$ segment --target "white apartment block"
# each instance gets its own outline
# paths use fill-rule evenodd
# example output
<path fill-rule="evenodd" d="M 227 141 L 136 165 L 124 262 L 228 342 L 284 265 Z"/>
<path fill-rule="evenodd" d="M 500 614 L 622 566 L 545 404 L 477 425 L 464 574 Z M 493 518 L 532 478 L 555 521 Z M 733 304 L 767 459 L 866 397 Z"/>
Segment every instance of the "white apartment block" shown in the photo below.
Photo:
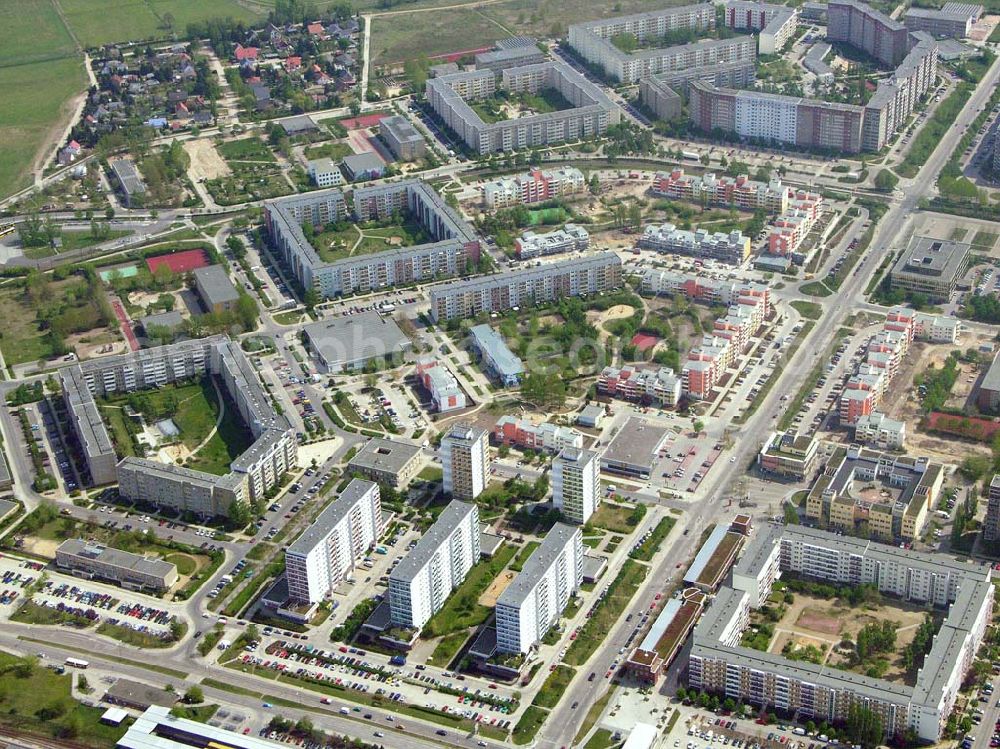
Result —
<path fill-rule="evenodd" d="M 538 203 L 565 197 L 583 192 L 585 188 L 584 174 L 574 167 L 560 167 L 552 169 L 533 168 L 529 172 L 509 177 L 503 177 L 484 184 L 482 189 L 485 206 L 492 209 L 509 207 L 514 205 Z"/>
<path fill-rule="evenodd" d="M 531 230 L 525 231 L 519 239 L 515 241 L 515 250 L 519 258 L 523 260 L 541 256 L 569 252 L 583 251 L 589 248 L 590 242 L 589 233 L 581 226 L 569 222 L 561 229 L 544 234 L 539 234 Z"/>
<path fill-rule="evenodd" d="M 582 529 L 557 522 L 548 533 L 540 546 L 533 552 L 516 578 L 501 594 L 496 604 L 497 650 L 502 653 L 526 653 L 539 644 L 546 633 L 558 620 L 570 599 L 582 583 L 583 571 Z"/>
<path fill-rule="evenodd" d="M 883 449 L 899 449 L 903 447 L 905 436 L 905 422 L 893 420 L 884 414 L 878 411 L 860 416 L 855 425 L 855 441 Z"/>
<path fill-rule="evenodd" d="M 442 607 L 450 594 L 463 580 L 480 556 L 480 534 L 478 509 L 475 504 L 453 501 L 442 512 L 436 521 L 420 539 L 416 546 L 389 575 L 390 620 L 393 625 L 419 629 Z"/>
<path fill-rule="evenodd" d="M 378 483 L 354 478 L 335 501 L 331 503 L 285 552 L 286 574 L 290 598 L 300 602 L 317 603 L 328 597 L 340 582 L 350 575 L 358 559 L 364 556 L 378 541 L 382 534 L 382 517 Z"/>
<path fill-rule="evenodd" d="M 573 447 L 566 447 L 553 460 L 553 504 L 567 520 L 580 525 L 585 524 L 600 504 L 600 483 L 599 479 L 600 463 L 597 453 Z"/>
<path fill-rule="evenodd" d="M 308 175 L 317 186 L 323 188 L 340 186 L 344 182 L 342 173 L 338 165 L 331 158 L 322 158 L 308 161 Z"/>
<path fill-rule="evenodd" d="M 484 429 L 460 423 L 452 426 L 442 439 L 440 448 L 443 468 L 443 491 L 456 499 L 469 500 L 475 499 L 485 488 L 489 474 L 489 433 Z"/>
<path fill-rule="evenodd" d="M 932 315 L 918 311 L 914 316 L 914 340 L 924 340 L 934 343 L 957 343 L 961 329 L 961 322 L 956 318 L 939 315 Z"/>
<path fill-rule="evenodd" d="M 693 231 L 683 230 L 671 223 L 665 223 L 661 225 L 648 225 L 644 230 L 638 241 L 638 247 L 659 252 L 714 259 L 734 265 L 740 265 L 750 256 L 750 238 L 745 236 L 738 229 L 729 233 L 716 232 L 711 233 L 704 229 Z"/>
<path fill-rule="evenodd" d="M 723 6 L 724 22 L 728 28 L 758 32 L 758 50 L 760 54 L 777 54 L 794 35 L 798 25 L 798 9 L 786 6 L 740 0 L 730 0 Z"/>

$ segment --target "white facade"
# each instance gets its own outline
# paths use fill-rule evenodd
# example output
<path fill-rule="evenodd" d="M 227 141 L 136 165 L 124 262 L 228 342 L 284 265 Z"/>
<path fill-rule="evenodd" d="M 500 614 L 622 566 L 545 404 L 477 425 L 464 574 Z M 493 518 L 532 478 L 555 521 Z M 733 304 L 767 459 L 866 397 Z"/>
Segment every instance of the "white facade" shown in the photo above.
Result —
<path fill-rule="evenodd" d="M 525 653 L 538 644 L 551 626 L 557 622 L 572 595 L 578 590 L 583 578 L 583 554 L 582 529 L 557 522 L 549 532 L 540 546 L 533 552 L 516 578 L 501 594 L 496 603 L 497 649 L 503 653 Z"/>
<path fill-rule="evenodd" d="M 791 97 L 770 97 L 761 95 L 753 97 L 745 96 L 736 97 L 736 133 L 742 137 L 768 139 L 793 143 L 797 142 L 798 100 Z"/>
<path fill-rule="evenodd" d="M 339 167 L 332 159 L 325 158 L 308 161 L 308 172 L 309 176 L 317 186 L 322 188 L 339 186 L 344 183 L 343 177 Z"/>
<path fill-rule="evenodd" d="M 441 440 L 441 455 L 443 471 L 443 487 L 445 494 L 460 499 L 469 500 L 474 499 L 485 489 L 487 477 L 489 473 L 489 433 L 484 429 L 456 423 Z"/>
<path fill-rule="evenodd" d="M 376 544 L 382 533 L 382 524 L 379 488 L 376 483 L 355 478 L 347 486 L 341 496 L 326 508 L 312 525 L 286 551 L 286 573 L 290 597 L 298 601 L 317 603 L 327 597 L 355 566 L 355 562 Z"/>
<path fill-rule="evenodd" d="M 955 318 L 918 312 L 914 316 L 914 339 L 925 340 L 936 343 L 957 343 L 960 331 L 960 321 Z"/>
<path fill-rule="evenodd" d="M 451 502 L 417 544 L 389 576 L 390 622 L 395 625 L 419 629 L 441 608 L 453 589 L 459 585 L 480 556 L 480 534 L 478 509 L 474 504 Z"/>
<path fill-rule="evenodd" d="M 599 480 L 600 462 L 595 452 L 570 447 L 563 449 L 553 462 L 553 505 L 570 521 L 581 525 L 587 522 L 600 503 L 600 485 Z"/>
<path fill-rule="evenodd" d="M 860 417 L 855 425 L 855 440 L 884 449 L 898 449 L 903 447 L 905 436 L 905 423 L 891 419 L 881 412 L 874 412 Z"/>

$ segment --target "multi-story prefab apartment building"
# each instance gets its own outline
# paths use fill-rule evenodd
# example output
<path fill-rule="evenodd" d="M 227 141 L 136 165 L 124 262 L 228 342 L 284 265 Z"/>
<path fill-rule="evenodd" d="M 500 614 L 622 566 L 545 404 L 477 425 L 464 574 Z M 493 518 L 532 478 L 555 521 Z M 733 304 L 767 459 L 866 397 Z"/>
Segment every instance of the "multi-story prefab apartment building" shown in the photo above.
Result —
<path fill-rule="evenodd" d="M 431 290 L 431 313 L 436 322 L 457 317 L 473 318 L 482 313 L 502 312 L 518 306 L 528 306 L 569 296 L 587 296 L 619 288 L 622 282 L 622 265 L 617 253 L 602 252 L 530 268 L 449 284 Z"/>
<path fill-rule="evenodd" d="M 496 604 L 497 652 L 503 653 L 526 653 L 539 644 L 546 633 L 557 621 L 571 598 L 583 582 L 583 548 L 582 529 L 557 522 L 546 535 L 542 543 L 532 553 L 517 576 L 498 598 Z"/>
<path fill-rule="evenodd" d="M 475 499 L 485 489 L 489 475 L 489 432 L 482 428 L 460 423 L 452 426 L 442 439 L 440 448 L 443 472 L 443 492 L 457 499 L 468 500 Z"/>
<path fill-rule="evenodd" d="M 900 63 L 909 51 L 911 44 L 910 33 L 903 23 L 896 21 L 866 4 L 857 0 L 829 0 L 827 11 L 827 40 L 834 42 L 843 42 L 865 52 L 886 66 L 895 68 Z"/>
<path fill-rule="evenodd" d="M 553 506 L 560 511 L 566 519 L 579 525 L 585 524 L 600 504 L 600 483 L 599 479 L 600 463 L 598 453 L 573 446 L 562 448 L 553 461 Z"/>
<path fill-rule="evenodd" d="M 343 193 L 337 189 L 325 190 L 264 202 L 265 224 L 277 255 L 305 289 L 312 289 L 325 298 L 467 273 L 468 265 L 479 261 L 480 241 L 473 228 L 426 183 L 416 179 L 355 189 L 353 193 L 353 213 L 357 221 L 377 220 L 403 211 L 416 219 L 434 240 L 428 243 L 339 259 L 331 262 L 323 261 L 303 232 L 303 223 L 309 223 L 316 227 L 348 218 L 348 204 Z"/>
<path fill-rule="evenodd" d="M 220 476 L 128 456 L 114 468 L 122 495 L 133 500 L 204 516 L 227 514 L 232 503 L 258 499 L 279 482 L 283 474 L 297 465 L 297 442 L 290 422 L 277 412 L 239 345 L 221 335 L 81 363 L 61 371 L 60 378 L 74 433 L 78 438 L 93 481 L 115 479 L 108 472 L 109 455 L 114 455 L 112 442 L 103 423 L 93 418 L 97 411 L 95 398 L 153 388 L 206 375 L 217 376 L 255 441 L 230 463 L 230 473 Z"/>
<path fill-rule="evenodd" d="M 500 74 L 505 69 L 527 65 L 539 64 L 546 61 L 546 55 L 535 45 L 502 49 L 491 50 L 476 54 L 474 60 L 476 71 L 491 71 L 495 74 Z"/>
<path fill-rule="evenodd" d="M 393 625 L 419 629 L 441 608 L 453 589 L 459 585 L 480 556 L 480 533 L 478 509 L 475 504 L 453 501 L 444 509 L 435 522 L 389 575 L 390 620 Z"/>
<path fill-rule="evenodd" d="M 586 186 L 583 174 L 580 170 L 573 167 L 560 167 L 552 169 L 532 168 L 529 172 L 509 177 L 503 177 L 483 184 L 483 197 L 487 208 L 503 208 L 515 205 L 539 203 L 584 192 Z"/>
<path fill-rule="evenodd" d="M 970 34 L 972 25 L 978 22 L 984 11 L 983 5 L 957 2 L 946 2 L 940 9 L 911 7 L 905 12 L 903 22 L 909 31 L 923 31 L 940 38 L 967 38 Z"/>
<path fill-rule="evenodd" d="M 557 61 L 546 62 L 503 69 L 499 82 L 491 70 L 461 72 L 429 79 L 426 84 L 426 96 L 435 113 L 474 153 L 485 154 L 555 144 L 601 134 L 620 121 L 620 110 L 601 89 L 565 63 Z M 571 104 L 572 108 L 489 123 L 485 123 L 467 102 L 492 97 L 499 88 L 514 93 L 536 93 L 552 88 Z"/>
<path fill-rule="evenodd" d="M 623 83 L 636 83 L 645 78 L 669 71 L 755 58 L 753 40 L 748 37 L 722 40 L 708 40 L 662 48 L 644 49 L 629 53 L 618 48 L 611 40 L 619 35 L 632 35 L 640 44 L 651 42 L 677 32 L 703 33 L 713 30 L 716 20 L 716 11 L 711 3 L 698 4 L 574 24 L 569 27 L 568 35 L 570 46 L 586 61 L 601 68 L 608 77 Z"/>
<path fill-rule="evenodd" d="M 983 536 L 986 541 L 993 542 L 1000 540 L 1000 474 L 995 474 L 991 480 L 988 491 L 988 500 L 986 513 L 983 525 Z"/>
<path fill-rule="evenodd" d="M 658 119 L 667 121 L 679 118 L 683 115 L 683 101 L 681 96 L 666 82 L 657 78 L 644 78 L 640 83 L 640 100 Z"/>
<path fill-rule="evenodd" d="M 668 71 L 640 80 L 640 97 L 643 103 L 655 111 L 656 100 L 652 98 L 654 93 L 661 94 L 669 99 L 669 95 L 662 91 L 662 86 L 668 86 L 670 90 L 676 92 L 683 100 L 687 100 L 691 82 L 698 80 L 722 88 L 752 88 L 756 78 L 756 65 L 754 59 L 746 60 L 738 59 L 733 61 L 694 66 Z"/>
<path fill-rule="evenodd" d="M 798 25 L 798 8 L 744 0 L 730 0 L 723 5 L 723 17 L 725 26 L 734 29 L 758 32 L 758 49 L 760 54 L 777 54 L 794 35 Z"/>
<path fill-rule="evenodd" d="M 844 722 L 853 706 L 862 705 L 879 715 L 887 739 L 912 731 L 923 741 L 938 742 L 953 707 L 963 680 L 972 665 L 991 618 L 994 586 L 990 582 L 988 566 L 953 560 L 944 555 L 925 554 L 799 526 L 770 526 L 759 529 L 733 571 L 732 586 L 722 587 L 696 627 L 688 663 L 688 680 L 690 687 L 759 706 L 764 710 L 774 708 L 817 721 Z M 740 639 L 749 625 L 749 611 L 765 605 L 775 579 L 788 574 L 841 586 L 867 584 L 902 600 L 949 609 L 912 686 L 800 661 L 740 646 Z"/>
<path fill-rule="evenodd" d="M 382 535 L 382 517 L 378 484 L 367 480 L 353 479 L 335 501 L 326 507 L 313 523 L 285 551 L 286 574 L 289 596 L 295 601 L 313 604 L 324 600 L 355 567 L 357 560 L 362 557 L 375 545 Z"/>

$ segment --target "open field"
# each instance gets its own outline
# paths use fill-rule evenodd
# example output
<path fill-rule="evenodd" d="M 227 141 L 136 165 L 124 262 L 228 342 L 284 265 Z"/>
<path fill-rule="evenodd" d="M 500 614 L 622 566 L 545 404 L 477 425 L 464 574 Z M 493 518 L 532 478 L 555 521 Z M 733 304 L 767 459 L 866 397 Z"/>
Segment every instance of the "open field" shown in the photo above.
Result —
<path fill-rule="evenodd" d="M 5 705 L 0 717 L 0 723 L 23 732 L 49 737 L 65 736 L 67 727 L 71 725 L 75 729 L 74 742 L 96 747 L 113 746 L 124 733 L 127 724 L 116 728 L 102 724 L 99 719 L 105 708 L 87 707 L 71 698 L 71 684 L 76 675 L 71 673 L 59 675 L 50 670 L 5 653 L 0 653 L 0 701 Z"/>
<path fill-rule="evenodd" d="M 4 30 L 4 43 L 0 48 L 0 67 L 64 58 L 76 54 L 75 46 L 66 27 L 59 18 L 50 0 L 21 0 L 16 3 L 0 3 L 0 22 Z"/>
<path fill-rule="evenodd" d="M 70 114 L 70 103 L 72 98 L 83 91 L 87 79 L 80 60 L 76 57 L 65 57 L 35 64 L 0 66 L 0 90 L 3 94 L 4 103 L 0 110 L 0 154 L 0 196 L 9 194 L 27 186 L 30 181 L 29 171 L 43 145 L 56 135 L 60 122 Z"/>
<path fill-rule="evenodd" d="M 681 0 L 656 1 L 652 0 L 630 0 L 591 2 L 580 0 L 552 3 L 541 0 L 509 0 L 476 8 L 439 10 L 392 15 L 374 19 L 371 53 L 375 65 L 398 62 L 423 55 L 432 56 L 471 50 L 491 45 L 494 40 L 516 33 L 541 37 L 565 33 L 569 23 L 684 4 Z M 409 10 L 443 4 L 440 0 L 407 4 L 399 10 Z"/>
<path fill-rule="evenodd" d="M 169 12 L 173 17 L 173 29 L 183 35 L 188 24 L 214 18 L 231 17 L 236 20 L 250 21 L 259 20 L 262 16 L 247 9 L 235 0 L 213 0 L 209 3 L 198 0 L 60 0 L 67 21 L 85 48 L 112 42 L 167 38 L 172 31 L 163 23 L 163 14 Z"/>

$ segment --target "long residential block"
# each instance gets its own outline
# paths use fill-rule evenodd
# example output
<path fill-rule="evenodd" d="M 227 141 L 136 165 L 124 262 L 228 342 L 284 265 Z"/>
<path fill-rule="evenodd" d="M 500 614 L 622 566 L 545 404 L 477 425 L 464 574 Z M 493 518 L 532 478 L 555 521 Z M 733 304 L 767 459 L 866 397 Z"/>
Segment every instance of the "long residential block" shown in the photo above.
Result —
<path fill-rule="evenodd" d="M 502 312 L 518 306 L 531 306 L 569 296 L 587 296 L 619 288 L 622 283 L 622 265 L 619 256 L 612 252 L 602 252 L 535 267 L 458 282 L 432 289 L 430 297 L 432 315 L 436 321 L 452 319 L 456 317 L 473 318 L 482 313 Z"/>
<path fill-rule="evenodd" d="M 600 88 L 564 62 L 548 61 L 542 63 L 502 69 L 499 83 L 490 70 L 462 72 L 429 79 L 426 84 L 426 97 L 437 116 L 475 153 L 486 154 L 560 143 L 601 134 L 620 121 L 621 111 Z M 525 116 L 486 124 L 468 102 L 492 97 L 499 89 L 514 93 L 536 94 L 547 89 L 555 90 L 572 105 L 568 109 Z"/>
<path fill-rule="evenodd" d="M 323 298 L 466 274 L 469 264 L 479 261 L 480 241 L 473 228 L 426 183 L 415 179 L 355 189 L 353 193 L 353 215 L 360 222 L 387 218 L 400 212 L 416 219 L 433 240 L 426 243 L 344 258 L 328 262 L 321 259 L 303 231 L 304 223 L 320 228 L 331 222 L 343 221 L 350 216 L 347 199 L 339 189 L 325 190 L 264 202 L 265 227 L 278 256 L 306 290 L 314 290 Z"/>

